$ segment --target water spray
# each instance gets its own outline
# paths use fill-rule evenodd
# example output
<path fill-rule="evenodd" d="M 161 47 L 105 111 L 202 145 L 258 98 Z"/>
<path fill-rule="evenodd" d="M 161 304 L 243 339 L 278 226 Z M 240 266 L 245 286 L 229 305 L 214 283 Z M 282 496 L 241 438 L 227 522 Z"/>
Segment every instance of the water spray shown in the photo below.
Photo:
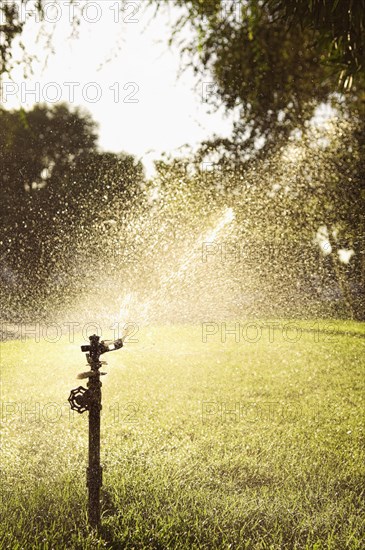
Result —
<path fill-rule="evenodd" d="M 100 337 L 96 335 L 89 336 L 90 344 L 81 346 L 81 351 L 86 353 L 87 362 L 90 367 L 90 371 L 79 374 L 77 378 L 82 379 L 88 378 L 87 389 L 81 386 L 72 390 L 68 400 L 72 409 L 81 414 L 86 411 L 89 411 L 89 459 L 87 471 L 88 505 L 88 515 L 89 523 L 92 528 L 98 528 L 100 524 L 100 489 L 102 485 L 102 468 L 100 464 L 100 412 L 102 408 L 101 401 L 101 388 L 102 384 L 100 380 L 101 375 L 105 375 L 105 372 L 100 372 L 101 365 L 106 365 L 106 361 L 100 361 L 100 356 L 104 353 L 122 348 L 124 337 L 113 341 L 100 341 Z"/>

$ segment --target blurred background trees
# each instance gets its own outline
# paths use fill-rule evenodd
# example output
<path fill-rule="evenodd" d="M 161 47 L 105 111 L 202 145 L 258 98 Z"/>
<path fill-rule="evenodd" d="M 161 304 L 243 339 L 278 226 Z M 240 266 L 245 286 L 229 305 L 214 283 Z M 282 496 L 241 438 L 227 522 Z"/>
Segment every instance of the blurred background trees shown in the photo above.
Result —
<path fill-rule="evenodd" d="M 187 160 L 197 175 L 189 184 L 207 194 L 207 200 L 220 200 L 219 195 L 228 192 L 248 203 L 253 225 L 263 220 L 262 229 L 296 243 L 304 258 L 313 258 L 315 246 L 318 257 L 306 276 L 317 281 L 321 271 L 341 293 L 346 315 L 364 320 L 365 304 L 364 286 L 365 276 L 364 221 L 365 191 L 365 37 L 365 0 L 340 0 L 148 0 L 157 10 L 166 4 L 178 6 L 180 16 L 171 30 L 171 39 L 179 42 L 187 66 L 193 67 L 200 80 L 202 98 L 212 109 L 222 104 L 237 115 L 231 138 L 213 137 L 202 144 L 196 156 Z M 96 129 L 88 116 L 61 105 L 53 108 L 37 107 L 28 113 L 0 111 L 0 130 L 2 171 L 5 260 L 3 275 L 10 280 L 20 262 L 35 263 L 39 285 L 57 262 L 57 239 L 69 240 L 70 251 L 76 238 L 72 231 L 85 231 L 97 214 L 94 204 L 110 201 L 115 194 L 126 196 L 143 180 L 142 167 L 130 156 L 98 152 L 96 144 Z M 0 1 L 1 22 L 0 73 L 7 73 L 12 67 L 11 47 L 16 37 L 21 37 L 24 24 L 18 17 L 17 2 Z M 327 142 L 313 137 L 312 125 L 323 105 L 332 110 L 333 120 Z M 164 170 L 181 180 L 181 164 L 174 162 Z M 38 0 L 33 3 L 41 19 L 45 0 Z M 330 247 L 324 253 L 317 244 L 327 238 Z M 209 176 L 202 167 L 212 161 L 215 168 Z M 346 264 L 342 250 L 352 255 Z M 242 218 L 242 237 L 248 221 Z M 189 28 L 193 33 L 180 33 Z"/>
<path fill-rule="evenodd" d="M 60 103 L 52 107 L 37 105 L 30 111 L 19 110 L 13 111 L 0 110 L 0 162 L 2 169 L 0 175 L 2 198 L 0 209 L 1 216 L 2 284 L 9 290 L 8 297 L 17 289 L 39 296 L 40 301 L 50 293 L 58 294 L 60 301 L 64 300 L 64 289 L 70 290 L 75 282 L 76 257 L 82 257 L 92 263 L 93 240 L 100 219 L 114 201 L 123 199 L 126 209 L 136 193 L 141 192 L 140 185 L 144 179 L 142 163 L 136 161 L 132 155 L 100 152 L 97 147 L 96 127 L 89 115 Z M 108 242 L 98 243 L 105 248 L 105 254 L 111 253 Z M 88 244 L 91 250 L 85 250 Z"/>
<path fill-rule="evenodd" d="M 297 0 L 285 2 L 278 0 L 248 0 L 244 2 L 220 0 L 173 0 L 181 9 L 181 16 L 173 29 L 171 39 L 180 39 L 180 32 L 186 27 L 193 29 L 193 40 L 183 40 L 181 46 L 186 55 L 187 63 L 192 65 L 203 83 L 214 83 L 203 99 L 214 105 L 224 104 L 228 110 L 236 109 L 241 114 L 235 127 L 231 142 L 218 140 L 210 142 L 209 146 L 224 144 L 225 153 L 229 152 L 239 163 L 255 155 L 262 155 L 281 145 L 294 129 L 300 128 L 310 119 L 318 105 L 325 101 L 344 104 L 360 115 L 364 113 L 365 97 L 364 80 L 365 2 L 316 0 Z M 153 4 L 162 5 L 170 0 L 151 0 Z"/>
<path fill-rule="evenodd" d="M 341 139 L 323 154 L 323 143 L 318 147 L 311 147 L 310 158 L 286 181 L 289 189 L 285 201 L 291 222 L 290 228 L 296 228 L 298 245 L 308 250 L 320 226 L 326 228 L 331 253 L 323 255 L 322 261 L 334 285 L 341 288 L 348 315 L 363 320 L 365 315 L 365 297 L 364 293 L 365 269 L 364 225 L 365 187 L 365 2 L 318 0 L 248 0 L 244 2 L 219 0 L 173 0 L 181 10 L 172 32 L 171 40 L 179 40 L 188 66 L 192 65 L 200 80 L 204 100 L 214 108 L 222 105 L 238 114 L 231 139 L 223 139 L 217 136 L 203 143 L 196 158 L 197 165 L 212 160 L 225 176 L 225 185 L 246 192 L 242 183 L 257 160 L 256 171 L 271 170 L 272 180 L 261 177 L 255 184 L 256 202 L 275 215 L 270 228 L 276 235 L 288 233 L 282 228 L 283 192 L 274 192 L 270 205 L 262 198 L 269 193 L 277 175 L 277 167 L 273 162 L 290 143 L 303 142 L 320 107 L 324 105 L 333 109 Z M 348 265 L 341 261 L 341 250 L 354 250 L 354 254 Z M 193 30 L 193 39 L 180 39 L 186 26 Z M 159 7 L 168 0 L 150 0 Z M 344 128 L 340 121 L 351 121 Z M 290 197 L 298 200 L 288 205 Z"/>

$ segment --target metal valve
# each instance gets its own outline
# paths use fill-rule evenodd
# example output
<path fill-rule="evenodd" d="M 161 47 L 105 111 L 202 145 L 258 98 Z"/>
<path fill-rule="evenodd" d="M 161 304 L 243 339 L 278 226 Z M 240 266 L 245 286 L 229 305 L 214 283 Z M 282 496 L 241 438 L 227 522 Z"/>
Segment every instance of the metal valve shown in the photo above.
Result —
<path fill-rule="evenodd" d="M 87 389 L 81 386 L 77 388 L 72 390 L 68 399 L 72 410 L 74 410 L 81 414 L 86 411 L 90 409 L 90 390 Z"/>

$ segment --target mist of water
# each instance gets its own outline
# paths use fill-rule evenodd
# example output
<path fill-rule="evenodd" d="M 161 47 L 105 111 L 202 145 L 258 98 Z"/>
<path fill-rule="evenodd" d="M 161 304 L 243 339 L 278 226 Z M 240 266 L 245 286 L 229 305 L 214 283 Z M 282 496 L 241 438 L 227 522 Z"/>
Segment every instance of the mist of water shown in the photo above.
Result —
<path fill-rule="evenodd" d="M 139 324 L 220 320 L 265 315 L 311 315 L 326 309 L 328 303 L 320 296 L 319 265 L 331 249 L 323 250 L 323 239 L 316 242 L 316 233 L 321 226 L 313 199 L 327 184 L 333 149 L 339 146 L 338 126 L 330 121 L 320 128 L 309 128 L 307 134 L 292 140 L 279 152 L 244 173 L 210 174 L 208 183 L 202 173 L 176 175 L 172 169 L 168 175 L 148 183 L 128 205 L 116 196 L 112 204 L 101 206 L 98 218 L 91 227 L 78 227 L 74 247 L 74 257 L 66 256 L 55 268 L 53 288 L 42 307 L 35 291 L 34 296 L 18 294 L 13 296 L 14 310 L 21 310 L 25 303 L 32 304 L 35 317 L 41 311 L 51 318 L 94 320 L 105 323 L 132 321 Z M 344 121 L 341 132 L 349 132 L 349 125 Z M 345 256 L 349 263 L 356 251 Z M 64 273 L 67 263 L 67 278 Z"/>

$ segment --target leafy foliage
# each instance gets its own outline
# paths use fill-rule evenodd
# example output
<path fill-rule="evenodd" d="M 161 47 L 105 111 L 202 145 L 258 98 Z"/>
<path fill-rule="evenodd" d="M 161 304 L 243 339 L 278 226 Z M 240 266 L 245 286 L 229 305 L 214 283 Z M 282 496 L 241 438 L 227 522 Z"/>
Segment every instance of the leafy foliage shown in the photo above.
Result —
<path fill-rule="evenodd" d="M 71 283 L 73 265 L 67 262 L 66 258 L 77 254 L 78 248 L 91 244 L 93 227 L 98 223 L 100 213 L 110 206 L 117 196 L 127 204 L 138 191 L 143 178 L 143 168 L 131 155 L 100 152 L 97 147 L 96 127 L 89 115 L 61 104 L 49 108 L 38 104 L 30 112 L 0 110 L 0 155 L 2 170 L 0 177 L 3 199 L 1 204 L 2 230 L 1 248 L 3 261 L 2 280 L 6 295 L 18 288 L 18 292 L 28 287 L 33 291 L 43 293 L 50 284 L 53 288 L 59 271 L 63 272 L 63 282 L 59 290 Z"/>
<path fill-rule="evenodd" d="M 364 97 L 363 29 L 365 17 L 359 1 L 355 8 L 353 1 L 339 2 L 290 2 L 251 0 L 244 2 L 227 2 L 223 0 L 202 1 L 196 0 L 175 0 L 175 4 L 181 8 L 182 15 L 175 25 L 172 37 L 177 38 L 184 27 L 189 26 L 194 30 L 194 41 L 183 41 L 183 51 L 188 54 L 188 63 L 193 65 L 197 74 L 203 74 L 201 81 L 212 80 L 215 86 L 208 99 L 215 106 L 223 103 L 228 110 L 237 109 L 240 115 L 231 140 L 222 140 L 218 137 L 205 144 L 204 148 L 223 149 L 239 163 L 253 155 L 259 156 L 282 145 L 294 129 L 302 126 L 312 115 L 316 106 L 321 102 L 334 100 L 334 93 L 346 91 L 346 103 L 356 109 L 360 116 L 363 111 Z M 160 6 L 166 0 L 150 0 Z M 258 139 L 263 140 L 264 147 L 258 145 Z"/>
<path fill-rule="evenodd" d="M 298 25 L 318 31 L 320 36 L 318 40 L 327 56 L 329 62 L 337 67 L 340 84 L 346 89 L 351 87 L 354 78 L 358 77 L 360 72 L 364 75 L 365 51 L 365 0 L 352 1 L 326 0 L 284 0 L 268 0 L 268 4 L 273 12 L 278 14 L 279 19 L 286 22 L 289 26 Z"/>

